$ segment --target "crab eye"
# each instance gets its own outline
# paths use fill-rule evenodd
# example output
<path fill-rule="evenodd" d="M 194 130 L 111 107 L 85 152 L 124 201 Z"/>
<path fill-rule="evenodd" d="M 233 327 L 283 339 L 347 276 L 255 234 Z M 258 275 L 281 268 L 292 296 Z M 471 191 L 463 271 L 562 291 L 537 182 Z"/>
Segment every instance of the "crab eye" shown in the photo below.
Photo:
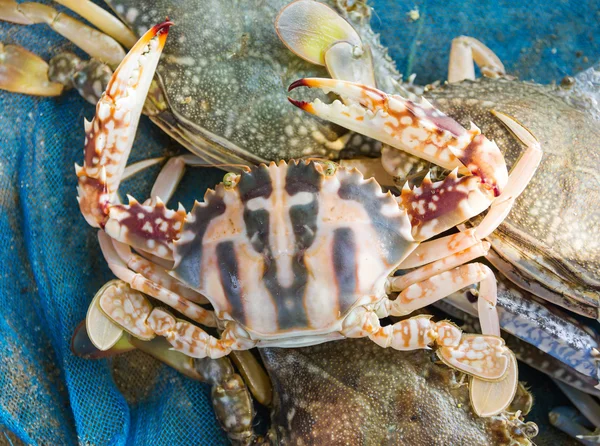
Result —
<path fill-rule="evenodd" d="M 230 172 L 225 174 L 222 181 L 225 188 L 230 189 L 236 186 L 240 179 L 240 175 L 237 174 L 232 172 Z"/>
<path fill-rule="evenodd" d="M 338 167 L 336 163 L 329 161 L 325 161 L 324 164 L 324 174 L 327 176 L 332 176 L 336 174 L 337 168 Z"/>

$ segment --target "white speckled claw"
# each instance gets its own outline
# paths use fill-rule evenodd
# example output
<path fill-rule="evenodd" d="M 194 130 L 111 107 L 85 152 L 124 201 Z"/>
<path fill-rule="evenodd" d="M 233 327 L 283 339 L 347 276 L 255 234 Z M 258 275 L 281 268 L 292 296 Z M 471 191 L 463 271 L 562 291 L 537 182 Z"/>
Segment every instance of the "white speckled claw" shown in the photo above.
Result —
<path fill-rule="evenodd" d="M 424 98 L 419 103 L 394 95 L 390 95 L 369 86 L 338 80 L 314 78 L 300 79 L 289 86 L 289 91 L 301 86 L 320 89 L 327 93 L 332 92 L 340 95 L 344 102 L 336 101 L 329 105 L 317 99 L 313 102 L 305 102 L 288 99 L 295 105 L 312 114 L 378 140 L 393 147 L 450 170 L 458 169 L 460 174 L 470 174 L 479 178 L 482 184 L 495 196 L 499 195 L 506 183 L 508 174 L 504 159 L 497 145 L 483 136 L 474 124 L 469 131 L 434 107 Z"/>
<path fill-rule="evenodd" d="M 166 21 L 152 28 L 139 40 L 115 71 L 96 109 L 96 115 L 91 123 L 86 123 L 85 158 L 83 167 L 76 166 L 80 208 L 88 223 L 95 227 L 103 227 L 106 221 L 109 207 L 118 188 L 135 135 L 140 115 L 161 53 L 165 43 L 169 28 L 173 22 Z"/>

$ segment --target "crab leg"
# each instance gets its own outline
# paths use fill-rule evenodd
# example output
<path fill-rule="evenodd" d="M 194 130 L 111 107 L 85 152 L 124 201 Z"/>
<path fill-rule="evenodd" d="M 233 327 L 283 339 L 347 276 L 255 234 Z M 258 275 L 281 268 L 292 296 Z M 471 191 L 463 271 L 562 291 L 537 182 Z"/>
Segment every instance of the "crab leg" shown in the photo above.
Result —
<path fill-rule="evenodd" d="M 496 292 L 495 277 L 492 271 L 485 265 L 478 263 L 471 263 L 434 275 L 427 279 L 411 285 L 404 289 L 397 288 L 391 283 L 391 291 L 401 291 L 396 299 L 385 301 L 389 314 L 396 316 L 405 315 L 431 304 L 461 289 L 476 283 L 481 283 L 480 302 L 487 302 L 487 306 L 482 303 L 479 307 L 482 327 L 482 331 L 498 336 L 500 332 L 497 316 L 495 312 L 496 298 Z"/>
<path fill-rule="evenodd" d="M 459 82 L 466 79 L 475 80 L 474 61 L 485 77 L 496 78 L 505 75 L 505 69 L 501 61 L 492 50 L 476 39 L 465 36 L 461 36 L 453 39 L 450 53 L 448 73 L 448 82 L 451 83 Z"/>
<path fill-rule="evenodd" d="M 38 3 L 30 2 L 17 4 L 14 0 L 1 0 L 0 5 L 0 20 L 18 24 L 27 25 L 45 23 L 58 33 L 72 42 L 92 57 L 102 61 L 113 67 L 119 64 L 125 55 L 123 48 L 111 37 L 98 31 L 67 15 L 59 12 L 50 6 Z"/>
<path fill-rule="evenodd" d="M 135 135 L 137 126 L 152 79 L 168 34 L 168 30 L 172 23 L 167 21 L 153 27 L 139 40 L 115 71 L 103 96 L 96 107 L 96 115 L 91 123 L 86 123 L 85 161 L 83 167 L 76 166 L 76 171 L 79 181 L 78 187 L 80 208 L 87 221 L 94 227 L 105 227 L 110 205 L 118 188 Z"/>
<path fill-rule="evenodd" d="M 12 45 L 4 45 L 0 42 L 0 89 L 6 90 L 11 92 L 42 96 L 59 96 L 63 91 L 64 86 L 57 82 L 53 82 L 48 79 L 48 63 L 36 55 L 18 46 Z"/>
<path fill-rule="evenodd" d="M 401 269 L 409 269 L 421 266 L 444 258 L 456 252 L 471 248 L 480 242 L 475 236 L 475 229 L 469 229 L 462 232 L 448 236 L 442 237 L 435 240 L 421 243 L 400 265 Z"/>
<path fill-rule="evenodd" d="M 216 324 L 214 313 L 198 305 L 183 298 L 177 294 L 153 282 L 149 279 L 138 273 L 131 271 L 119 256 L 110 238 L 104 232 L 100 231 L 98 236 L 102 252 L 111 270 L 117 277 L 130 285 L 134 290 L 138 290 L 155 298 L 166 304 L 192 320 L 206 326 L 214 327 Z"/>
<path fill-rule="evenodd" d="M 142 257 L 133 253 L 128 245 L 113 240 L 113 246 L 118 255 L 125 264 L 133 271 L 142 275 L 152 282 L 190 301 L 202 304 L 207 304 L 208 300 L 200 294 L 184 285 L 179 281 L 167 273 L 165 269 Z"/>
<path fill-rule="evenodd" d="M 88 21 L 106 34 L 118 41 L 127 48 L 131 48 L 135 43 L 137 39 L 133 32 L 120 20 L 109 12 L 88 0 L 54 0 L 58 3 L 68 8 Z"/>
<path fill-rule="evenodd" d="M 476 229 L 476 235 L 479 239 L 483 239 L 493 232 L 502 222 L 510 211 L 516 199 L 523 191 L 533 176 L 542 158 L 542 153 L 539 142 L 529 131 L 511 117 L 502 113 L 492 111 L 492 112 L 522 143 L 526 145 L 526 150 L 510 173 L 508 181 L 506 186 L 498 198 L 494 201 L 485 217 Z"/>
<path fill-rule="evenodd" d="M 186 166 L 201 167 L 212 167 L 200 158 L 192 154 L 187 154 L 171 158 L 167 162 L 159 174 L 152 188 L 151 194 L 151 200 L 155 202 L 157 197 L 166 203 L 170 200 L 183 176 L 184 175 Z"/>
<path fill-rule="evenodd" d="M 392 347 L 397 350 L 411 350 L 428 348 L 431 344 L 436 343 L 439 347 L 437 353 L 441 360 L 450 366 L 471 375 L 490 381 L 502 380 L 506 373 L 510 362 L 510 354 L 506 348 L 502 339 L 494 336 L 462 334 L 461 330 L 448 321 L 432 322 L 430 316 L 420 315 L 380 328 L 368 337 L 373 341 L 384 348 Z"/>
<path fill-rule="evenodd" d="M 137 338 L 144 340 L 151 340 L 155 335 L 164 336 L 176 350 L 194 358 L 203 358 L 207 357 L 215 359 L 228 355 L 232 350 L 246 350 L 254 347 L 256 342 L 248 339 L 246 332 L 232 322 L 224 331 L 221 339 L 208 335 L 205 331 L 189 322 L 175 319 L 171 314 L 161 308 L 153 308 L 149 301 L 140 293 L 131 289 L 121 287 L 121 293 L 102 294 L 98 302 L 99 306 L 110 319 Z"/>
<path fill-rule="evenodd" d="M 304 86 L 338 94 L 346 101 L 350 101 L 350 105 L 345 105 L 339 101 L 335 101 L 331 104 L 326 104 L 317 99 L 311 103 L 289 99 L 293 104 L 310 113 L 372 138 L 448 169 L 460 168 L 460 173 L 470 173 L 477 176 L 497 196 L 506 184 L 508 174 L 503 156 L 497 146 L 482 135 L 474 124 L 469 131 L 435 108 L 423 98 L 419 104 L 395 95 L 389 95 L 374 88 L 359 84 L 331 79 L 309 78 L 299 80 L 290 85 L 289 90 Z"/>
<path fill-rule="evenodd" d="M 489 242 L 480 242 L 464 250 L 436 261 L 428 264 L 406 274 L 396 277 L 390 278 L 389 283 L 392 290 L 403 290 L 414 284 L 430 278 L 443 272 L 465 264 L 479 257 L 484 257 L 487 253 L 490 247 Z M 404 264 L 400 265 L 404 268 Z"/>
<path fill-rule="evenodd" d="M 161 309 L 155 309 L 147 321 L 157 335 L 164 336 L 173 345 L 174 349 L 194 358 L 203 358 L 207 357 L 215 359 L 225 356 L 235 350 L 247 350 L 256 346 L 256 341 L 249 339 L 248 334 L 235 322 L 229 323 L 223 332 L 220 339 L 210 335 L 200 328 L 184 320 L 177 320 L 169 313 Z"/>

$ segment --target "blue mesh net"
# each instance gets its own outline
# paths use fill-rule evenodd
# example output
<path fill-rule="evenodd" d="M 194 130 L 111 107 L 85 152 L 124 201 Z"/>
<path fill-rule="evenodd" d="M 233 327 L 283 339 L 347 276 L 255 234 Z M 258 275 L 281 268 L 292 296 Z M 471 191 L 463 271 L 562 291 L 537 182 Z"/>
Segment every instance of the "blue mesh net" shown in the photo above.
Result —
<path fill-rule="evenodd" d="M 70 354 L 69 343 L 74 329 L 84 317 L 91 298 L 100 287 L 112 277 L 99 250 L 95 231 L 88 227 L 80 215 L 75 197 L 76 180 L 72 163 L 82 158 L 83 118 L 93 116 L 93 108 L 73 92 L 50 100 L 0 92 L 0 389 L 0 428 L 30 444 L 130 444 L 134 445 L 193 444 L 214 445 L 227 443 L 217 424 L 210 402 L 208 386 L 185 378 L 137 351 L 113 359 L 93 361 L 81 359 Z M 450 11 L 443 1 L 420 2 L 421 21 L 411 23 L 406 14 L 414 4 L 377 0 L 374 25 L 402 69 L 422 73 L 422 82 L 444 77 L 449 40 L 459 33 L 469 34 L 488 42 L 505 42 L 494 47 L 507 64 L 507 68 L 546 83 L 583 68 L 599 54 L 600 41 L 587 36 L 597 30 L 599 5 L 594 1 L 560 2 L 559 11 L 539 0 L 528 3 L 527 9 L 514 10 L 512 3 L 497 5 L 493 2 L 466 0 Z M 0 24 L 0 42 L 19 44 L 47 59 L 62 49 L 75 49 L 44 25 L 25 27 Z M 177 152 L 169 139 L 144 117 L 132 153 L 132 161 Z M 204 168 L 183 182 L 181 198 L 187 207 L 223 174 Z M 126 183 L 125 188 L 135 196 L 144 197 L 157 170 L 152 168 L 142 176 Z"/>

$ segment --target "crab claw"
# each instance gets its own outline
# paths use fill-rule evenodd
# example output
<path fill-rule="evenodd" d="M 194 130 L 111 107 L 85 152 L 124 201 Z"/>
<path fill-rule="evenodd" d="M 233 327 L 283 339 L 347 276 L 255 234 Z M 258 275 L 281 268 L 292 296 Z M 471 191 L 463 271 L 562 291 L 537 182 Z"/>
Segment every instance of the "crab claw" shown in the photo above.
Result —
<path fill-rule="evenodd" d="M 306 78 L 297 81 L 290 85 L 289 91 L 301 86 L 312 88 L 319 88 L 326 93 L 332 92 L 342 97 L 345 103 L 337 100 L 328 105 L 317 99 L 313 102 L 298 101 L 288 97 L 291 103 L 308 112 L 354 131 L 378 140 L 393 147 L 450 170 L 458 168 L 460 173 L 477 175 L 494 196 L 498 196 L 508 180 L 508 174 L 503 157 L 497 145 L 482 135 L 477 127 L 473 125 L 467 130 L 451 118 L 435 108 L 424 98 L 418 103 L 393 95 L 389 95 L 375 88 L 351 82 L 330 79 Z"/>
<path fill-rule="evenodd" d="M 108 207 L 118 188 L 136 132 L 137 126 L 149 88 L 172 22 L 166 21 L 153 27 L 137 42 L 115 71 L 103 95 L 97 105 L 95 117 L 91 123 L 86 123 L 86 132 L 84 154 L 85 158 L 83 167 L 76 166 L 76 173 L 78 177 L 78 199 L 82 213 L 90 225 L 97 227 L 103 227 L 107 219 Z"/>

